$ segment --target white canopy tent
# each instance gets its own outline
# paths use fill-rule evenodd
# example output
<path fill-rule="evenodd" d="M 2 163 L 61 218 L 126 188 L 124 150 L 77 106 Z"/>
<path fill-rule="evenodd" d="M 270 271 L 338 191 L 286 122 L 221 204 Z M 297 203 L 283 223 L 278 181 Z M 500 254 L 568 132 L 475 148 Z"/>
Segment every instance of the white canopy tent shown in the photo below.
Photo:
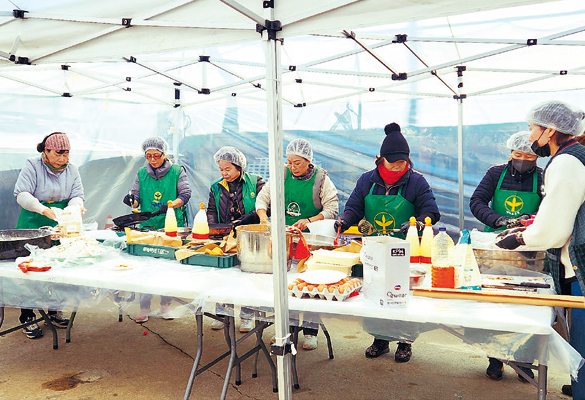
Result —
<path fill-rule="evenodd" d="M 478 96 L 509 95 L 566 91 L 562 98 L 581 99 L 585 84 L 585 53 L 577 51 L 585 44 L 584 6 L 578 1 L 495 0 L 488 3 L 477 0 L 402 1 L 374 0 L 287 1 L 180 0 L 164 3 L 149 1 L 63 1 L 50 3 L 35 1 L 12 2 L 0 0 L 0 93 L 5 96 L 101 99 L 177 108 L 223 106 L 236 96 L 238 103 L 266 105 L 270 175 L 278 185 L 272 190 L 274 245 L 276 336 L 283 339 L 288 329 L 288 311 L 286 298 L 282 168 L 283 110 L 289 108 L 306 109 L 310 120 L 311 107 L 325 103 L 353 101 L 387 104 L 408 98 L 456 101 L 458 131 L 458 189 L 459 228 L 463 228 L 463 104 Z M 284 398 L 291 395 L 287 360 L 279 358 L 279 391 Z M 510 117 L 518 121 L 518 110 L 509 108 Z"/>

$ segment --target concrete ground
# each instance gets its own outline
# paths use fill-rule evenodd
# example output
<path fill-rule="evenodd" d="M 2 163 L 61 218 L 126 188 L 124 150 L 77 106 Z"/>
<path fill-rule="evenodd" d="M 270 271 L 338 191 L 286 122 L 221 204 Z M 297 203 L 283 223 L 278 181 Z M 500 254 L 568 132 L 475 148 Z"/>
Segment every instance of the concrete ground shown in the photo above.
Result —
<path fill-rule="evenodd" d="M 142 325 L 135 323 L 132 315 L 125 315 L 121 324 L 114 314 L 89 314 L 82 312 L 75 319 L 71 343 L 65 343 L 64 330 L 59 330 L 59 350 L 53 350 L 50 331 L 42 325 L 45 337 L 35 340 L 28 339 L 19 331 L 0 337 L 0 399 L 182 399 L 196 351 L 195 333 L 195 319 L 191 316 L 171 321 L 154 318 Z M 409 363 L 397 364 L 392 356 L 396 346 L 391 343 L 391 352 L 376 359 L 366 359 L 363 352 L 373 339 L 362 330 L 359 321 L 324 320 L 331 334 L 335 358 L 328 359 L 326 341 L 321 331 L 319 335 L 319 349 L 312 351 L 298 351 L 298 368 L 301 389 L 292 391 L 296 399 L 536 399 L 536 387 L 518 381 L 513 370 L 506 365 L 503 381 L 493 382 L 486 377 L 487 360 L 484 354 L 468 346 L 462 346 L 460 340 L 442 331 L 433 331 L 422 334 L 413 346 L 413 357 Z M 260 358 L 257 378 L 251 379 L 251 359 L 243 363 L 241 386 L 235 386 L 233 376 L 228 393 L 228 399 L 277 399 L 279 395 L 272 392 L 270 372 L 265 359 Z M 190 399 L 216 399 L 220 396 L 228 360 L 223 360 L 196 378 Z M 222 332 L 210 330 L 210 318 L 205 318 L 203 364 L 227 349 Z M 559 389 L 570 380 L 567 376 L 550 368 L 548 383 L 548 400 L 569 399 Z M 4 329 L 14 326 L 20 313 L 17 309 L 6 309 Z M 274 331 L 272 327 L 263 333 L 267 344 Z M 438 341 L 436 335 L 445 336 Z"/>

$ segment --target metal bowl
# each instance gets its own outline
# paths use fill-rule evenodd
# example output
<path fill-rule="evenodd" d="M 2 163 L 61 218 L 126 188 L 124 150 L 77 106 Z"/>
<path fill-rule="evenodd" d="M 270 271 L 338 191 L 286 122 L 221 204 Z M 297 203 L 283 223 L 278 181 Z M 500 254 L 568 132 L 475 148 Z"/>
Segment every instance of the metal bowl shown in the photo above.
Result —
<path fill-rule="evenodd" d="M 34 245 L 44 249 L 51 247 L 51 229 L 39 228 L 41 229 L 22 229 L 0 230 L 0 259 L 13 259 L 20 257 L 28 256 L 30 253 L 24 246 L 27 244 Z"/>
<path fill-rule="evenodd" d="M 482 273 L 491 268 L 500 265 L 507 265 L 539 272 L 544 270 L 546 259 L 546 251 L 521 251 L 503 250 L 481 249 L 473 249 L 479 268 Z"/>

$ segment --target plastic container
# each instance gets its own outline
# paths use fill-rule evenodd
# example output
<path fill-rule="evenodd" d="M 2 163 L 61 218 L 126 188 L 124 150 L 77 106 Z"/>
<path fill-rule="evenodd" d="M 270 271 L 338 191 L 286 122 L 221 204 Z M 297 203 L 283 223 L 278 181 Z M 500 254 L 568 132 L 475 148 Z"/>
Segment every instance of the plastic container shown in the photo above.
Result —
<path fill-rule="evenodd" d="M 204 266 L 220 268 L 229 268 L 235 266 L 239 264 L 237 254 L 232 254 L 225 256 L 217 256 L 205 254 L 195 254 L 192 256 L 187 258 L 180 261 L 181 264 Z"/>
<path fill-rule="evenodd" d="M 209 239 L 209 226 L 207 220 L 207 216 L 205 211 L 205 207 L 204 203 L 200 203 L 200 209 L 197 213 L 194 218 L 192 233 L 193 239 Z"/>
<path fill-rule="evenodd" d="M 165 218 L 165 224 L 164 229 L 167 236 L 173 237 L 177 237 L 177 222 L 175 213 L 172 207 L 172 201 L 168 201 L 167 204 L 168 206 Z"/>
<path fill-rule="evenodd" d="M 133 255 L 144 256 L 148 256 L 158 258 L 175 259 L 175 253 L 178 248 L 172 247 L 151 245 L 132 243 L 127 243 L 127 250 L 129 254 Z"/>
<path fill-rule="evenodd" d="M 431 224 L 431 218 L 426 216 L 425 221 L 425 227 L 424 227 L 421 239 L 420 248 L 421 255 L 420 259 L 420 263 L 424 265 L 427 269 L 427 273 L 431 273 L 431 267 L 432 263 L 431 254 L 431 248 L 432 242 L 434 235 L 433 230 Z"/>
<path fill-rule="evenodd" d="M 433 238 L 431 245 L 431 256 L 432 264 L 431 273 L 432 282 L 431 280 L 432 287 L 443 288 L 455 288 L 455 269 L 453 261 L 453 257 L 454 241 L 447 235 L 446 228 L 441 227 L 438 234 Z"/>
<path fill-rule="evenodd" d="M 406 241 L 410 242 L 410 264 L 416 264 L 420 262 L 420 246 L 418 232 L 416 225 L 416 217 L 410 217 L 410 225 L 407 232 L 406 237 Z"/>

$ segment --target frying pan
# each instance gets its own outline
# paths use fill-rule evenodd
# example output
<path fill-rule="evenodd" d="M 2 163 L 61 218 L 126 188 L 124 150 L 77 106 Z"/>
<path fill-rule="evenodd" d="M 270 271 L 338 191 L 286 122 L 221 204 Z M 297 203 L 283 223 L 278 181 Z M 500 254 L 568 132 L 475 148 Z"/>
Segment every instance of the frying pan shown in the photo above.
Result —
<path fill-rule="evenodd" d="M 158 210 L 154 212 L 143 212 L 133 213 L 117 217 L 112 220 L 115 225 L 121 228 L 129 227 L 136 224 L 147 221 L 149 219 L 163 213 L 159 210 Z"/>
<path fill-rule="evenodd" d="M 37 246 L 44 249 L 51 247 L 51 232 L 50 228 L 40 228 L 38 229 L 18 229 L 0 230 L 0 260 L 5 259 L 14 259 L 18 257 L 28 256 L 31 253 L 25 248 L 25 244 L 29 244 Z"/>

